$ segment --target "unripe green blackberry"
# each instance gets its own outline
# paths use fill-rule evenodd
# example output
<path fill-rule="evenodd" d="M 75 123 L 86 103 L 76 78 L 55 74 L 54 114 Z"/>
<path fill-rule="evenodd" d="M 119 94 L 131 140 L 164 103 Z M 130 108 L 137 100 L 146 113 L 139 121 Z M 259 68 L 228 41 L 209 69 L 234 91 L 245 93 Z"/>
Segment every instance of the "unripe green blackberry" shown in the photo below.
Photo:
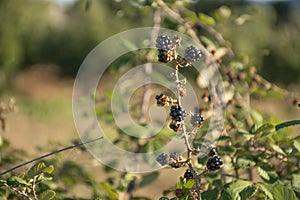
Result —
<path fill-rule="evenodd" d="M 189 62 L 194 62 L 200 59 L 202 55 L 200 51 L 195 47 L 191 45 L 192 46 L 187 47 L 185 51 L 185 56 L 184 54 L 185 59 Z"/>
<path fill-rule="evenodd" d="M 209 158 L 207 162 L 206 166 L 208 170 L 213 171 L 220 169 L 220 168 L 223 164 L 223 162 L 221 158 L 222 157 L 220 157 L 216 155 L 216 156 Z"/>

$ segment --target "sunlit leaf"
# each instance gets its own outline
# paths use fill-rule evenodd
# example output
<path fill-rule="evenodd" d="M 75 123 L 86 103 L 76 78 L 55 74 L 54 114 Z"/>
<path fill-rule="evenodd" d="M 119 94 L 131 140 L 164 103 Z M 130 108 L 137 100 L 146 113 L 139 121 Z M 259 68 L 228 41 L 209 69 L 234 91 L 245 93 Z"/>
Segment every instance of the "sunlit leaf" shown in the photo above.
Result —
<path fill-rule="evenodd" d="M 267 171 L 266 171 L 260 167 L 257 167 L 258 173 L 262 179 L 263 178 L 265 180 L 269 181 L 270 179 L 270 177 Z"/>
<path fill-rule="evenodd" d="M 185 188 L 190 189 L 195 185 L 195 181 L 193 179 L 189 179 L 191 180 L 188 180 L 186 184 L 184 186 Z"/>
<path fill-rule="evenodd" d="M 238 158 L 236 162 L 237 167 L 242 168 L 248 168 L 253 166 L 257 163 L 253 161 L 248 159 L 242 158 Z"/>
<path fill-rule="evenodd" d="M 292 177 L 292 186 L 296 188 L 300 189 L 300 174 L 293 174 Z"/>
<path fill-rule="evenodd" d="M 267 197 L 268 199 L 273 200 L 274 199 L 273 195 L 269 189 L 268 185 L 263 183 L 259 183 L 258 185 L 259 187 Z"/>
<path fill-rule="evenodd" d="M 283 155 L 287 155 L 286 154 L 281 147 L 275 144 L 270 144 L 273 149 L 274 150 L 279 153 Z"/>
<path fill-rule="evenodd" d="M 210 26 L 215 26 L 215 22 L 214 18 L 211 17 L 203 13 L 199 13 L 199 17 L 198 15 L 199 20 Z"/>
<path fill-rule="evenodd" d="M 32 166 L 28 172 L 28 176 L 32 178 L 35 176 L 42 174 L 40 173 L 44 173 L 51 174 L 53 172 L 54 168 L 52 165 L 48 166 L 45 165 L 45 163 L 42 162 L 35 164 L 33 167 Z"/>
<path fill-rule="evenodd" d="M 286 186 L 282 185 L 279 185 L 279 184 L 275 186 L 273 191 L 273 195 L 275 200 L 298 200 L 298 199 L 295 194 L 293 190 Z"/>
<path fill-rule="evenodd" d="M 54 191 L 50 190 L 47 190 L 43 192 L 39 195 L 39 199 L 42 200 L 48 200 L 55 199 L 56 193 Z"/>
<path fill-rule="evenodd" d="M 273 130 L 274 129 L 274 125 L 269 123 L 264 123 L 266 124 L 262 124 L 255 132 L 255 134 L 257 134 L 265 132 L 269 132 Z"/>
<path fill-rule="evenodd" d="M 229 186 L 226 190 L 233 200 L 240 200 L 241 198 L 239 194 L 241 192 L 245 189 L 250 186 L 252 186 L 252 183 L 249 181 L 242 180 L 238 180 L 234 182 L 229 184 Z"/>

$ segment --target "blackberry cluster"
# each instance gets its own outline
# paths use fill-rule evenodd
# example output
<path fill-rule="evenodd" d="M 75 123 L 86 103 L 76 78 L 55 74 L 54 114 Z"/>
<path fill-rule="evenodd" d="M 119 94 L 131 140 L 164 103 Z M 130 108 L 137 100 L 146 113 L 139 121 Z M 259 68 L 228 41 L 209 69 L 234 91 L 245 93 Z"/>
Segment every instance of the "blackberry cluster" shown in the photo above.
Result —
<path fill-rule="evenodd" d="M 203 123 L 205 119 L 200 113 L 197 113 L 193 115 L 192 116 L 190 121 L 193 126 L 194 127 L 198 127 L 202 126 Z"/>
<path fill-rule="evenodd" d="M 171 47 L 172 42 L 168 36 L 164 35 L 159 35 L 156 40 L 156 48 L 158 48 L 158 49 L 167 51 L 170 50 L 170 45 Z"/>
<path fill-rule="evenodd" d="M 185 177 L 187 181 L 188 180 L 193 179 L 193 175 L 190 169 L 187 169 L 184 175 L 184 179 Z"/>
<path fill-rule="evenodd" d="M 171 118 L 172 116 L 172 120 L 174 120 L 178 122 L 179 122 L 183 121 L 186 116 L 186 112 L 182 107 L 177 105 L 173 105 L 172 107 L 171 105 L 170 114 Z"/>
<path fill-rule="evenodd" d="M 189 62 L 194 62 L 200 59 L 202 55 L 200 51 L 195 47 L 191 45 L 192 46 L 187 47 L 185 51 L 185 56 L 184 54 L 185 59 Z"/>
<path fill-rule="evenodd" d="M 223 164 L 222 158 L 216 155 L 214 156 L 209 158 L 207 163 L 206 166 L 208 170 L 214 171 L 220 169 L 220 168 Z"/>

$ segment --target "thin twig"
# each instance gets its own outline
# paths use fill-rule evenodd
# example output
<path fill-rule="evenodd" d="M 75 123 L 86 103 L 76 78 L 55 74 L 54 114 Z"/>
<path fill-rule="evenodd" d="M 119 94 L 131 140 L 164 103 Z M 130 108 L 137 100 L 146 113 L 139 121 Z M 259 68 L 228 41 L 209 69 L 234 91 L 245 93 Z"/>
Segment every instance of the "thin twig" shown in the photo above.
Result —
<path fill-rule="evenodd" d="M 29 195 L 24 192 L 22 192 L 17 189 L 13 187 L 11 187 L 5 183 L 3 184 L 4 186 L 5 187 L 10 190 L 14 192 L 18 195 L 23 196 L 21 197 L 25 198 L 29 200 L 32 200 L 32 198 L 28 196 Z"/>
<path fill-rule="evenodd" d="M 17 169 L 31 163 L 42 159 L 58 153 L 75 148 L 79 146 L 80 146 L 97 141 L 98 140 L 103 139 L 102 135 L 101 137 L 81 143 L 72 145 L 58 150 L 52 152 L 39 157 L 33 159 L 26 162 L 20 164 L 5 171 L 0 174 L 0 176 L 1 176 Z"/>
<path fill-rule="evenodd" d="M 139 123 L 141 124 L 145 124 L 147 120 L 146 114 L 148 109 L 149 101 L 150 98 L 152 93 L 150 83 L 152 82 L 151 81 L 150 77 L 148 77 L 152 72 L 152 66 L 153 56 L 150 51 L 147 56 L 147 62 L 145 66 L 145 73 L 147 76 L 145 79 L 144 92 L 142 105 L 141 110 L 141 114 L 139 118 Z M 153 23 L 154 21 L 153 28 L 151 34 L 150 43 L 152 47 L 155 42 L 156 37 L 157 38 L 158 33 L 161 23 L 161 11 L 160 9 L 156 9 L 153 15 Z"/>
<path fill-rule="evenodd" d="M 38 200 L 35 189 L 36 187 L 36 180 L 37 176 L 34 176 L 32 184 L 32 191 L 34 199 L 34 200 Z"/>

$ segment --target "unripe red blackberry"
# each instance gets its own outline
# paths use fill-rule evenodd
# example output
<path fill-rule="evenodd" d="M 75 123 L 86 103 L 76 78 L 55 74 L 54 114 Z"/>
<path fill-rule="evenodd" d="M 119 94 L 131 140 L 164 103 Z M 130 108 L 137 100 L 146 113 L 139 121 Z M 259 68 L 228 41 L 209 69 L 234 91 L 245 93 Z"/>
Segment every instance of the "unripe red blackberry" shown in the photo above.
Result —
<path fill-rule="evenodd" d="M 175 191 L 175 194 L 177 198 L 183 197 L 182 196 L 183 192 L 181 188 L 177 188 Z"/>
<path fill-rule="evenodd" d="M 216 156 L 209 158 L 207 162 L 206 166 L 208 170 L 213 171 L 220 169 L 220 168 L 223 164 L 223 162 L 221 158 L 222 157 L 220 157 L 216 155 Z"/>

